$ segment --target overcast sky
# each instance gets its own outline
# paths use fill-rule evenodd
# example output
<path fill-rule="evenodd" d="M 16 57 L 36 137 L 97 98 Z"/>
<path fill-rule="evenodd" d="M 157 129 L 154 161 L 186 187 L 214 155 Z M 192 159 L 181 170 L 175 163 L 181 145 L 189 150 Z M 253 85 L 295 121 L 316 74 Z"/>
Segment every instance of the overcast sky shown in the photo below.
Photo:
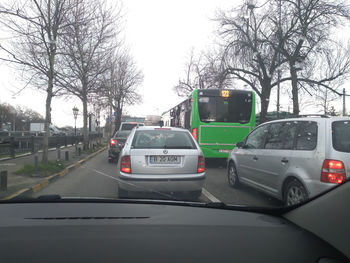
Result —
<path fill-rule="evenodd" d="M 154 0 L 141 1 L 137 0 L 123 0 L 123 6 L 125 17 L 125 27 L 124 32 L 127 44 L 139 67 L 144 72 L 144 82 L 139 90 L 143 97 L 143 103 L 132 107 L 127 107 L 127 111 L 134 116 L 145 116 L 151 114 L 159 114 L 182 101 L 172 90 L 173 86 L 178 82 L 179 77 L 183 76 L 184 68 L 190 49 L 194 48 L 198 52 L 207 48 L 213 43 L 213 34 L 216 28 L 216 23 L 210 19 L 214 18 L 216 9 L 230 9 L 233 5 L 237 5 L 237 1 L 229 0 L 178 0 L 174 1 Z M 26 89 L 17 96 L 13 97 L 13 91 L 21 89 L 24 85 L 19 82 L 19 73 L 4 65 L 0 65 L 0 102 L 8 102 L 12 104 L 24 105 L 37 111 L 45 116 L 45 94 L 31 89 Z M 81 101 L 73 99 L 54 98 L 52 105 L 52 122 L 58 126 L 73 125 L 74 121 L 71 108 L 76 105 L 82 111 Z M 80 117 L 77 124 L 82 126 L 82 118 Z"/>

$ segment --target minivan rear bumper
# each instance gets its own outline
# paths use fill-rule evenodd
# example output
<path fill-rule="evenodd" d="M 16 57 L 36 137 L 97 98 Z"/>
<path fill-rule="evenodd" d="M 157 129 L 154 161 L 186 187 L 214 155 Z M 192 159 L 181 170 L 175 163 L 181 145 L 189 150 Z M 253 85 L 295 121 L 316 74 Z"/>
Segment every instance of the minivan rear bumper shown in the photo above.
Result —
<path fill-rule="evenodd" d="M 324 192 L 329 189 L 334 187 L 337 186 L 336 184 L 326 183 L 314 180 L 308 180 L 310 181 L 305 181 L 304 183 L 307 189 L 309 194 L 309 198 L 311 198 L 319 194 Z"/>
<path fill-rule="evenodd" d="M 146 192 L 150 191 L 167 192 L 184 192 L 197 191 L 201 190 L 204 184 L 205 178 L 205 173 L 191 174 L 176 174 L 162 175 L 128 174 L 120 172 L 119 179 L 119 187 L 124 190 L 134 192 Z"/>

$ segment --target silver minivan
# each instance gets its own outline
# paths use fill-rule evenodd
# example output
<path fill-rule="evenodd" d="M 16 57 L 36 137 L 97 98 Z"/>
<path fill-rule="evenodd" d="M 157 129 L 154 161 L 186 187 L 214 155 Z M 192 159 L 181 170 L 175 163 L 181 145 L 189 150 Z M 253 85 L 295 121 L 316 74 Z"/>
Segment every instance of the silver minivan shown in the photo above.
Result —
<path fill-rule="evenodd" d="M 297 118 L 278 120 L 264 123 L 256 127 L 246 138 L 243 142 L 238 143 L 230 155 L 228 161 L 228 182 L 231 187 L 238 187 L 242 183 L 255 188 L 283 201 L 287 205 L 297 204 L 343 182 L 350 177 L 350 117 L 331 117 L 324 115 L 318 116 L 306 116 Z"/>

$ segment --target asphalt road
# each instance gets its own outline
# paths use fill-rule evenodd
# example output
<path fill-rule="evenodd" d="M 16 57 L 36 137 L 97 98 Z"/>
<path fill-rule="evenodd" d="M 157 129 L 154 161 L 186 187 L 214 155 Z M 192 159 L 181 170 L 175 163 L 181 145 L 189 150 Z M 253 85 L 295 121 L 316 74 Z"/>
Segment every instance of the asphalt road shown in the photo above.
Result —
<path fill-rule="evenodd" d="M 107 158 L 107 151 L 104 151 L 93 158 L 79 168 L 74 170 L 64 177 L 51 184 L 47 187 L 32 196 L 37 197 L 41 195 L 54 194 L 58 194 L 65 197 L 91 197 L 118 198 L 117 186 L 118 182 L 118 171 L 116 163 L 108 163 Z M 190 201 L 221 202 L 230 204 L 256 206 L 271 207 L 281 206 L 282 204 L 277 200 L 248 187 L 241 187 L 238 189 L 234 189 L 229 186 L 227 182 L 225 161 L 209 161 L 206 168 L 207 173 L 207 177 L 202 195 L 198 200 L 192 200 Z M 161 199 L 170 198 L 170 197 L 159 195 L 146 196 L 146 197 Z"/>

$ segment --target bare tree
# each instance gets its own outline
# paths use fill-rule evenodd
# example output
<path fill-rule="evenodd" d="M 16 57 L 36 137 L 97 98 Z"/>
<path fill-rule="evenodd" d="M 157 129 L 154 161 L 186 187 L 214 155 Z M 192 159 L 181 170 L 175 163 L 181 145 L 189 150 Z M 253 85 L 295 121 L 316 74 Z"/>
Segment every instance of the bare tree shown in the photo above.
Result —
<path fill-rule="evenodd" d="M 120 6 L 113 8 L 107 5 L 106 1 L 101 1 L 97 0 L 91 1 L 75 0 L 75 6 L 71 10 L 69 18 L 71 25 L 67 29 L 62 41 L 64 46 L 63 59 L 65 65 L 60 73 L 60 83 L 68 93 L 77 96 L 81 101 L 83 105 L 83 123 L 84 149 L 88 148 L 88 130 L 87 126 L 88 118 L 88 104 L 91 97 L 98 92 L 97 87 L 101 86 L 101 78 L 108 68 L 108 58 L 111 56 L 116 44 L 116 39 L 118 32 L 118 27 L 116 20 L 120 18 Z"/>
<path fill-rule="evenodd" d="M 137 68 L 136 64 L 133 59 L 128 53 L 127 51 L 118 51 L 110 58 L 108 70 L 104 76 L 103 87 L 100 94 L 104 97 L 107 104 L 112 108 L 114 112 L 117 112 L 116 121 L 116 129 L 118 129 L 121 122 L 121 117 L 123 113 L 124 106 L 129 105 L 133 105 L 137 103 L 141 103 L 141 97 L 138 92 L 138 88 L 143 81 L 143 75 L 141 71 Z"/>
<path fill-rule="evenodd" d="M 278 41 L 270 40 L 270 44 L 286 59 L 289 67 L 289 71 L 292 89 L 293 111 L 295 115 L 299 115 L 299 98 L 298 96 L 300 88 L 306 89 L 305 84 L 315 85 L 315 82 L 330 89 L 332 87 L 326 84 L 334 81 L 349 73 L 349 50 L 343 54 L 343 61 L 339 61 L 339 57 L 334 57 L 334 50 L 342 49 L 341 44 L 335 42 L 332 38 L 331 29 L 337 27 L 343 22 L 350 17 L 350 10 L 347 5 L 341 0 L 328 1 L 324 0 L 275 0 L 271 8 L 270 19 L 273 25 L 277 30 L 276 32 Z M 315 79 L 315 74 L 304 74 L 307 69 L 307 65 L 312 65 L 311 72 L 327 71 L 327 76 L 319 76 Z M 329 63 L 322 63 L 322 67 L 315 68 L 315 61 L 321 59 Z"/>
<path fill-rule="evenodd" d="M 349 53 L 347 48 L 344 52 L 341 60 L 336 56 L 337 50 L 343 50 L 342 45 L 337 45 L 331 38 L 331 30 L 339 25 L 344 19 L 349 17 L 349 8 L 339 0 L 330 1 L 316 0 L 276 0 L 266 2 L 266 6 L 258 8 L 253 4 L 245 4 L 233 11 L 227 12 L 221 11 L 217 16 L 217 20 L 220 24 L 219 34 L 223 40 L 224 51 L 223 56 L 223 63 L 228 74 L 230 74 L 246 83 L 257 93 L 261 100 L 261 120 L 263 121 L 268 108 L 270 96 L 272 88 L 286 81 L 291 81 L 292 87 L 293 111 L 295 115 L 299 114 L 299 88 L 303 89 L 309 93 L 307 86 L 322 86 L 335 92 L 330 83 L 337 81 L 343 81 L 349 75 Z M 328 72 L 322 76 L 315 77 L 318 71 Z M 324 60 L 328 63 L 321 65 L 320 60 Z M 299 67 L 302 61 L 303 67 Z M 281 71 L 281 77 L 278 76 Z"/>
<path fill-rule="evenodd" d="M 271 27 L 271 23 L 269 17 L 268 9 L 262 8 L 261 12 L 255 13 L 255 5 L 247 5 L 245 4 L 235 10 L 231 11 L 221 11 L 217 13 L 216 19 L 219 24 L 219 35 L 222 41 L 221 45 L 223 46 L 222 63 L 226 73 L 243 82 L 255 91 L 260 98 L 261 104 L 260 121 L 264 122 L 266 118 L 266 114 L 268 109 L 270 96 L 272 88 L 277 85 L 277 69 L 284 62 L 278 60 L 278 51 L 272 47 L 267 39 L 271 39 L 275 38 L 276 28 Z"/>
<path fill-rule="evenodd" d="M 195 54 L 194 49 L 191 49 L 190 54 L 188 60 L 185 65 L 185 76 L 184 78 L 180 78 L 178 84 L 174 87 L 174 91 L 179 95 L 177 96 L 188 96 L 193 90 L 198 89 L 203 89 L 203 75 L 204 73 L 201 64 L 201 58 L 196 58 Z"/>
<path fill-rule="evenodd" d="M 218 89 L 231 87 L 232 83 L 232 79 L 229 75 L 224 73 L 221 66 L 220 59 L 220 53 L 215 51 L 209 51 L 206 53 L 202 53 L 197 57 L 193 49 L 191 49 L 188 61 L 185 65 L 185 78 L 180 78 L 178 84 L 173 88 L 177 95 L 182 97 L 187 96 L 195 89 L 204 89 L 216 88 Z"/>
<path fill-rule="evenodd" d="M 2 60 L 16 64 L 24 74 L 22 76 L 27 83 L 24 87 L 31 85 L 44 90 L 46 93 L 46 102 L 45 107 L 46 111 L 45 120 L 45 134 L 43 140 L 43 153 L 42 160 L 45 164 L 48 160 L 48 148 L 49 126 L 51 122 L 51 102 L 53 97 L 59 94 L 60 90 L 55 84 L 56 70 L 60 62 L 57 56 L 60 49 L 60 39 L 67 25 L 66 17 L 67 13 L 72 7 L 70 0 L 39 0 L 21 1 L 19 0 L 5 5 L 0 6 L 0 11 L 1 17 L 0 21 L 3 26 L 9 30 L 13 37 L 7 44 L 1 43 L 0 48 L 6 55 Z"/>

